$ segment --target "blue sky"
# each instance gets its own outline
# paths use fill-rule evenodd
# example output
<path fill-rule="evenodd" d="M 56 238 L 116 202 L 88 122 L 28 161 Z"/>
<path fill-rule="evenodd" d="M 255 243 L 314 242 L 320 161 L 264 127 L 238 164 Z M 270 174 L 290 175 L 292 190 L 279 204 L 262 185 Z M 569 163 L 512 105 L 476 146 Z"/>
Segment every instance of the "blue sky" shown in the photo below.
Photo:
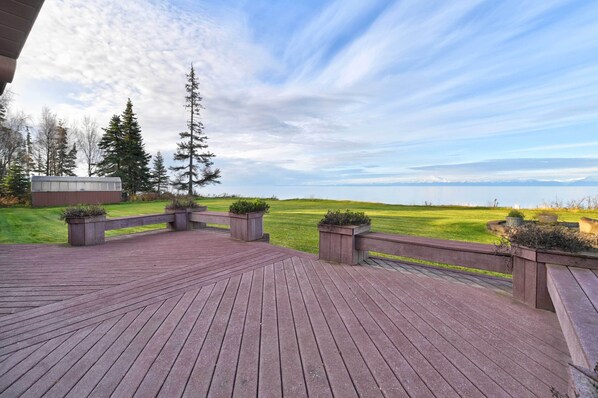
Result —
<path fill-rule="evenodd" d="M 179 133 L 185 127 L 184 76 L 191 61 L 197 69 L 206 108 L 203 119 L 217 166 L 223 170 L 223 191 L 228 184 L 275 185 L 384 184 L 416 182 L 598 179 L 598 1 L 582 1 L 431 1 L 413 0 L 391 1 L 240 1 L 54 0 L 45 4 L 21 56 L 12 90 L 16 93 L 15 106 L 37 117 L 45 104 L 71 123 L 88 114 L 104 127 L 112 114 L 121 112 L 129 96 L 132 100 L 150 153 L 161 151 L 170 159 Z"/>

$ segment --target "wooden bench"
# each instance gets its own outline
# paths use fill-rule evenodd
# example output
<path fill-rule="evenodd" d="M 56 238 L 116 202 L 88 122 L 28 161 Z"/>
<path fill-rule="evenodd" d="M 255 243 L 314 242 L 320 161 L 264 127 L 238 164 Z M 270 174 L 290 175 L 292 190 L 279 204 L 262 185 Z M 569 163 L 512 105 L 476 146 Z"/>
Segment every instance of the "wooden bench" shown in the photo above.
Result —
<path fill-rule="evenodd" d="M 591 386 L 588 378 L 582 376 L 580 370 L 591 374 L 598 361 L 598 270 L 587 268 L 547 264 L 547 280 L 548 290 L 556 311 L 561 328 L 568 346 L 573 365 L 578 368 L 578 371 L 571 370 L 571 380 L 574 391 L 581 392 L 580 396 L 590 396 Z"/>

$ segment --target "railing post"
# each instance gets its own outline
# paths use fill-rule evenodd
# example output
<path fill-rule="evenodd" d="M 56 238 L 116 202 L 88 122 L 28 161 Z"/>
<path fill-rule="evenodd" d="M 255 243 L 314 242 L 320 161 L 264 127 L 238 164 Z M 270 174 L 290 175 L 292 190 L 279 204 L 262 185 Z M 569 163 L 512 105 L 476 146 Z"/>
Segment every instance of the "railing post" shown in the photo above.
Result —
<path fill-rule="evenodd" d="M 537 250 L 524 247 L 515 247 L 513 253 L 513 277 L 512 281 L 513 285 L 513 297 L 518 300 L 533 308 L 554 311 L 554 307 L 549 295 L 547 284 L 546 264 L 538 261 L 537 254 Z"/>
<path fill-rule="evenodd" d="M 368 251 L 361 251 L 356 249 L 356 235 L 370 231 L 370 225 L 348 226 L 343 226 L 323 225 L 318 227 L 319 231 L 319 259 L 327 261 L 349 264 L 357 264 L 368 257 Z"/>
<path fill-rule="evenodd" d="M 197 229 L 198 226 L 193 225 L 194 223 L 190 221 L 190 213 L 197 211 L 205 211 L 208 207 L 203 206 L 195 208 L 171 209 L 165 209 L 165 213 L 174 214 L 174 221 L 168 223 L 168 228 L 175 231 L 185 231 L 193 229 Z"/>
<path fill-rule="evenodd" d="M 98 216 L 96 217 L 87 217 L 67 218 L 66 221 L 68 225 L 68 241 L 71 246 L 90 246 L 104 243 L 105 239 L 105 216 Z"/>

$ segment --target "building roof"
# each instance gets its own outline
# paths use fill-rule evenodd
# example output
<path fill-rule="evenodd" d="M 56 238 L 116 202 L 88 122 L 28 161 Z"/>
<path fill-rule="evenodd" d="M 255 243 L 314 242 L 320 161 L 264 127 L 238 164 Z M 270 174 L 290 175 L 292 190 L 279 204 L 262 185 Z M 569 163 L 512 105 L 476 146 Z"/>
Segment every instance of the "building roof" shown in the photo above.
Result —
<path fill-rule="evenodd" d="M 0 3 L 0 95 L 4 91 L 6 84 L 12 82 L 16 68 L 16 63 L 39 12 L 43 4 L 44 0 L 2 0 Z"/>

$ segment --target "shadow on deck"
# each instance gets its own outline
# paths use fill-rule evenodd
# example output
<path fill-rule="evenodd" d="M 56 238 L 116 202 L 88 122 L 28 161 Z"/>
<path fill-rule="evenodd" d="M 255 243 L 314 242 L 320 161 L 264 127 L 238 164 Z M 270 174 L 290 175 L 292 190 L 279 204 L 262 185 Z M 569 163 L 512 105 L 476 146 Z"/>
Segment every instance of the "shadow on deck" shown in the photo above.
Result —
<path fill-rule="evenodd" d="M 550 396 L 550 385 L 566 392 L 568 351 L 555 314 L 528 308 L 512 299 L 509 282 L 442 270 L 435 270 L 378 259 L 358 267 L 320 262 L 312 255 L 261 243 L 240 242 L 211 230 L 144 235 L 111 241 L 103 245 L 77 248 L 53 245 L 0 245 L 0 396 L 167 396 L 278 396 L 501 397 Z"/>

